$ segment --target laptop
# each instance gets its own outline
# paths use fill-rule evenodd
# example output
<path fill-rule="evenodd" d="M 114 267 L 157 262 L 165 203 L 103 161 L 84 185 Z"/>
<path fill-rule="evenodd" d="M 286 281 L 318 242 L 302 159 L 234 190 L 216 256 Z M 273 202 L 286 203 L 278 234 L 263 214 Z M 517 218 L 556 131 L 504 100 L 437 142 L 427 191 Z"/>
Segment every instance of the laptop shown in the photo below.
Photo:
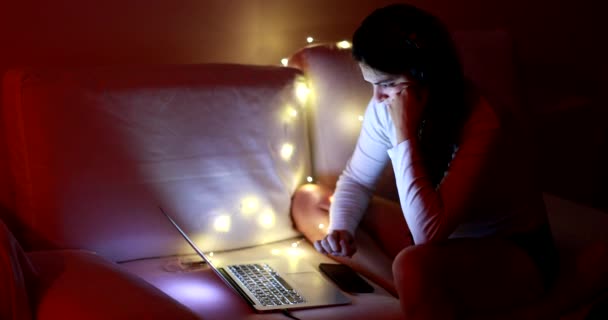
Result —
<path fill-rule="evenodd" d="M 299 309 L 348 304 L 352 301 L 345 295 L 332 283 L 323 277 L 319 271 L 313 268 L 291 272 L 281 263 L 275 259 L 250 261 L 243 263 L 231 263 L 227 260 L 223 266 L 218 266 L 211 262 L 182 229 L 160 206 L 161 211 L 169 220 L 181 235 L 203 260 L 228 286 L 232 288 L 252 306 L 257 312 L 262 312 L 292 309 Z"/>

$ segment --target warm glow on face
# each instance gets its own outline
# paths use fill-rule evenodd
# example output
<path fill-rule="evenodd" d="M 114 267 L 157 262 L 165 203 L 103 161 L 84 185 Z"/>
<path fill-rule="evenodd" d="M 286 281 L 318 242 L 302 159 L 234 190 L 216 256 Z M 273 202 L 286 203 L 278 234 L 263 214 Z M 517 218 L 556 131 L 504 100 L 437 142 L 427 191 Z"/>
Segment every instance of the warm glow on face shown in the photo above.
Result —
<path fill-rule="evenodd" d="M 281 58 L 281 63 L 283 66 L 287 66 L 289 61 L 287 58 L 283 58 L 282 60 Z"/>
<path fill-rule="evenodd" d="M 303 106 L 306 103 L 310 90 L 306 84 L 307 83 L 302 82 L 298 82 L 296 85 L 295 90 L 296 96 Z"/>
<path fill-rule="evenodd" d="M 289 161 L 291 158 L 294 152 L 294 147 L 292 144 L 286 143 L 281 147 L 281 148 L 280 152 L 281 156 L 285 161 Z"/>
<path fill-rule="evenodd" d="M 227 232 L 230 230 L 231 222 L 231 217 L 228 215 L 220 215 L 215 218 L 213 223 L 214 229 L 218 232 Z"/>
<path fill-rule="evenodd" d="M 306 41 L 308 42 L 306 43 L 310 43 L 314 42 L 314 38 L 310 36 L 308 37 L 307 37 Z"/>
<path fill-rule="evenodd" d="M 319 224 L 318 228 L 319 226 L 319 229 L 324 229 L 325 227 L 325 225 L 323 224 Z"/>
<path fill-rule="evenodd" d="M 348 49 L 352 47 L 352 45 L 349 41 L 345 40 L 344 40 L 337 43 L 338 48 L 343 49 Z"/>
<path fill-rule="evenodd" d="M 253 196 L 250 196 L 245 198 L 241 201 L 241 212 L 245 215 L 250 215 L 258 211 L 260 206 L 259 199 Z"/>
<path fill-rule="evenodd" d="M 270 228 L 274 226 L 275 224 L 275 214 L 271 210 L 267 210 L 261 214 L 258 218 L 258 223 L 261 227 L 266 228 Z"/>

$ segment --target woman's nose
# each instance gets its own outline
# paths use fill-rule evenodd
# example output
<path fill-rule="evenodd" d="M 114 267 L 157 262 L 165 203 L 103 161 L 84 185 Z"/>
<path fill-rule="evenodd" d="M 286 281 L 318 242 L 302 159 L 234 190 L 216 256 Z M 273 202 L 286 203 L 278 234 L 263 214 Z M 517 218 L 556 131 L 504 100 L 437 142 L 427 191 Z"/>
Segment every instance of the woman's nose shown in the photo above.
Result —
<path fill-rule="evenodd" d="M 383 102 L 387 97 L 388 99 L 388 95 L 387 95 L 382 87 L 375 85 L 373 91 L 374 89 L 373 95 L 374 93 L 374 97 L 377 101 L 378 102 Z"/>

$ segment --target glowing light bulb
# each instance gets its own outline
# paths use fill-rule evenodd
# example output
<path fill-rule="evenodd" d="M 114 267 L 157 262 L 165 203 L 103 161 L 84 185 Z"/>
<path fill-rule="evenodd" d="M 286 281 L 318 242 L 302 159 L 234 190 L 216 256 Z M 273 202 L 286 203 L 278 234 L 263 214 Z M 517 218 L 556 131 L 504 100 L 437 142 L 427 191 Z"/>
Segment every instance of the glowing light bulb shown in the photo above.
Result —
<path fill-rule="evenodd" d="M 323 224 L 319 224 L 318 228 L 319 226 L 319 229 L 322 229 L 326 226 Z"/>
<path fill-rule="evenodd" d="M 308 181 L 306 182 L 312 183 L 313 182 L 313 178 L 310 176 L 308 176 L 306 180 Z"/>
<path fill-rule="evenodd" d="M 289 61 L 287 58 L 283 58 L 282 60 L 281 58 L 281 63 L 283 66 L 287 66 Z"/>
<path fill-rule="evenodd" d="M 361 115 L 360 116 L 359 114 L 358 119 L 361 123 L 364 119 L 365 118 Z"/>
<path fill-rule="evenodd" d="M 306 84 L 307 83 L 302 82 L 298 82 L 296 85 L 295 90 L 296 97 L 297 97 L 299 101 L 304 105 L 310 92 L 310 90 Z"/>
<path fill-rule="evenodd" d="M 270 210 L 268 210 L 261 214 L 258 218 L 258 224 L 264 228 L 270 228 L 274 226 L 275 224 L 275 214 Z"/>
<path fill-rule="evenodd" d="M 298 115 L 298 111 L 296 107 L 295 108 L 293 104 L 286 104 L 282 112 L 282 118 L 284 122 L 290 123 L 295 119 L 296 119 Z"/>
<path fill-rule="evenodd" d="M 310 43 L 314 42 L 314 38 L 310 36 L 308 37 L 307 37 L 306 41 L 308 42 L 306 43 Z"/>
<path fill-rule="evenodd" d="M 294 248 L 298 247 L 298 243 L 296 242 L 294 242 L 294 244 L 293 242 L 291 246 Z"/>
<path fill-rule="evenodd" d="M 230 230 L 231 222 L 231 217 L 227 215 L 220 215 L 220 216 L 215 217 L 213 225 L 215 230 L 219 232 L 227 232 Z"/>
<path fill-rule="evenodd" d="M 289 108 L 288 110 L 288 114 L 293 118 L 295 118 L 296 117 L 298 113 L 296 109 L 292 108 Z"/>
<path fill-rule="evenodd" d="M 211 257 L 215 256 L 214 255 L 213 251 L 212 253 L 211 251 L 208 255 Z"/>
<path fill-rule="evenodd" d="M 252 196 L 244 198 L 241 202 L 241 212 L 245 215 L 249 215 L 255 213 L 259 208 L 260 204 L 258 198 Z"/>
<path fill-rule="evenodd" d="M 286 161 L 290 160 L 294 152 L 294 147 L 292 144 L 286 143 L 281 147 L 280 153 L 282 158 Z"/>
<path fill-rule="evenodd" d="M 337 43 L 338 48 L 343 49 L 348 49 L 352 47 L 352 45 L 349 41 L 345 40 L 344 40 Z"/>

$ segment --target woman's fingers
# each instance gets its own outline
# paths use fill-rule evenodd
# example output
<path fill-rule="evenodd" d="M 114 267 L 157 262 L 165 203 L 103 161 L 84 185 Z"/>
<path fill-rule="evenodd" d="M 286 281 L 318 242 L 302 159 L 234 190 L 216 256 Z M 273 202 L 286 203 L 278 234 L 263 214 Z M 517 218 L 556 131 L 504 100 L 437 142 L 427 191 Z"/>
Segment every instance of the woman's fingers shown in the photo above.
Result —
<path fill-rule="evenodd" d="M 318 241 L 319 242 L 319 246 L 321 250 L 317 249 L 320 252 L 326 254 L 330 254 L 334 255 L 342 250 L 339 244 L 339 240 L 338 238 L 337 231 L 332 231 L 331 233 L 325 236 L 322 240 Z"/>
<path fill-rule="evenodd" d="M 321 240 L 321 245 L 324 251 L 329 254 L 332 254 L 334 251 L 331 247 L 328 240 L 329 236 L 328 234 L 326 237 Z"/>
<path fill-rule="evenodd" d="M 350 233 L 345 231 L 341 234 L 340 246 L 341 244 L 342 252 L 341 250 L 342 255 L 350 257 L 351 256 L 356 252 L 356 247 L 354 239 Z"/>
<path fill-rule="evenodd" d="M 340 230 L 333 230 L 330 234 L 326 235 L 323 239 L 315 241 L 313 244 L 316 250 L 323 254 L 330 254 L 336 256 L 346 256 L 350 257 L 356 252 L 356 248 L 353 237 L 348 231 Z"/>
<path fill-rule="evenodd" d="M 342 249 L 340 253 L 343 256 L 352 256 L 354 250 L 353 249 L 345 240 L 340 240 L 341 248 Z"/>
<path fill-rule="evenodd" d="M 325 251 L 321 243 L 322 240 L 318 240 L 313 243 L 313 244 L 316 250 L 321 253 L 323 254 L 327 254 L 328 252 Z"/>
<path fill-rule="evenodd" d="M 341 249 L 339 243 L 339 234 L 337 231 L 333 231 L 333 232 L 327 235 L 326 238 L 330 246 L 331 252 L 339 252 Z"/>

